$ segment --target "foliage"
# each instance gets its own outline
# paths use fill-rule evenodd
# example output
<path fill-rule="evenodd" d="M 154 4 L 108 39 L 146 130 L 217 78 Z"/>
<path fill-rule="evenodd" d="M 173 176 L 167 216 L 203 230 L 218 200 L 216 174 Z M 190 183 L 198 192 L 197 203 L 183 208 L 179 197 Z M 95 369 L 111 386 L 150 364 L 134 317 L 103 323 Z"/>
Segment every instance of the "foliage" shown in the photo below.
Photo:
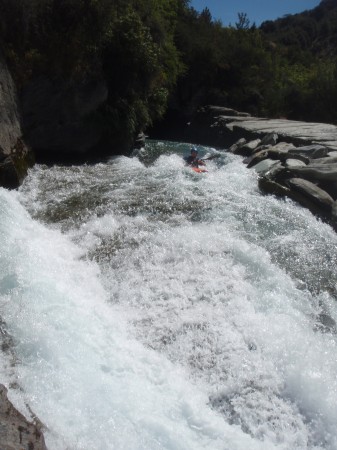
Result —
<path fill-rule="evenodd" d="M 258 29 L 243 12 L 238 14 L 236 27 L 226 27 L 213 19 L 207 7 L 200 13 L 190 6 L 189 0 L 0 0 L 0 42 L 20 86 L 41 75 L 73 83 L 92 78 L 104 78 L 109 86 L 109 99 L 98 114 L 98 119 L 106 122 L 109 132 L 131 140 L 133 135 L 162 117 L 168 105 L 171 111 L 188 115 L 198 106 L 208 103 L 221 104 L 265 116 L 282 116 L 297 119 L 337 122 L 337 113 L 334 107 L 337 99 L 337 62 L 335 58 L 337 43 L 337 8 L 334 0 L 323 0 L 319 6 L 311 11 L 266 22 Z"/>

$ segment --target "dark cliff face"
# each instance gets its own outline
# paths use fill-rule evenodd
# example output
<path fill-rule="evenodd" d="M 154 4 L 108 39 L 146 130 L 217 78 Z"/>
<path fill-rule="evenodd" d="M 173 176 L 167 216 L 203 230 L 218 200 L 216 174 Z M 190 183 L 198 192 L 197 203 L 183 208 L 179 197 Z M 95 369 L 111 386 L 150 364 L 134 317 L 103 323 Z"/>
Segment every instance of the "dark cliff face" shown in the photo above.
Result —
<path fill-rule="evenodd" d="M 33 156 L 31 152 L 24 142 L 22 135 L 21 122 L 15 85 L 1 53 L 0 54 L 0 186 L 8 188 L 15 188 L 20 185 L 26 175 L 29 166 L 33 165 Z"/>
<path fill-rule="evenodd" d="M 103 80 L 92 80 L 76 84 L 67 83 L 42 77 L 34 79 L 25 86 L 21 93 L 21 99 L 24 135 L 27 142 L 34 151 L 38 162 L 63 162 L 84 161 L 94 157 L 98 158 L 102 156 L 115 153 L 114 143 L 109 138 L 109 133 L 102 120 L 98 120 L 95 116 L 106 101 L 108 96 L 108 88 Z"/>

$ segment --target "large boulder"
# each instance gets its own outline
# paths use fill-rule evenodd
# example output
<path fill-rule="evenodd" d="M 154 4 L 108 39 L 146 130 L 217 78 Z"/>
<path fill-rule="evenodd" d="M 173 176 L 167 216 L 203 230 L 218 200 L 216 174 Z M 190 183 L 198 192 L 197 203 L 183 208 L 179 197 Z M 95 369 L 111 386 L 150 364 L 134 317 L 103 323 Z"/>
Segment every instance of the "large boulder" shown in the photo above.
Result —
<path fill-rule="evenodd" d="M 309 200 L 317 204 L 321 208 L 326 211 L 331 212 L 332 206 L 334 201 L 330 195 L 326 192 L 310 181 L 299 178 L 292 178 L 287 180 L 287 184 L 292 190 L 297 191 L 301 193 L 306 196 Z"/>

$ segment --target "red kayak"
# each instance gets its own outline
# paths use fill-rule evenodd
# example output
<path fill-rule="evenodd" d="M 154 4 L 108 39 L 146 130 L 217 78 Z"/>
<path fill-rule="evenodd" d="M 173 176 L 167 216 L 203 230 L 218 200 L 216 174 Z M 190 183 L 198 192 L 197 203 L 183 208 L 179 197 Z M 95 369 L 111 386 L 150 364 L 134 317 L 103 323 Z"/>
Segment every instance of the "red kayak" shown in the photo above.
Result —
<path fill-rule="evenodd" d="M 208 172 L 206 169 L 197 167 L 191 167 L 193 171 L 197 172 L 198 173 L 203 173 Z"/>

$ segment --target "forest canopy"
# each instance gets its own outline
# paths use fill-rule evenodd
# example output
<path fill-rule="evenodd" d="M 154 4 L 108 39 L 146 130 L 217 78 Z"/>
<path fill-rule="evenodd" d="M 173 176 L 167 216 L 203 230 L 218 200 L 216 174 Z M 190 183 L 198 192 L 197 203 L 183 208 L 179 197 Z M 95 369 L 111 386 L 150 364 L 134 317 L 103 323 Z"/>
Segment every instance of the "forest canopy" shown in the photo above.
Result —
<path fill-rule="evenodd" d="M 109 98 L 101 115 L 116 128 L 125 127 L 130 134 L 144 129 L 162 118 L 166 111 L 186 116 L 201 105 L 211 103 L 240 109 L 257 115 L 336 123 L 337 79 L 336 49 L 337 45 L 337 0 L 323 0 L 317 8 L 303 13 L 264 23 L 258 29 L 244 12 L 239 12 L 235 26 L 224 27 L 221 22 L 213 19 L 207 7 L 200 13 L 190 6 L 189 0 L 0 0 L 0 33 L 1 45 L 19 87 L 23 86 L 33 78 L 42 74 L 51 78 L 67 80 L 71 84 L 90 77 L 104 77 L 109 87 Z"/>

